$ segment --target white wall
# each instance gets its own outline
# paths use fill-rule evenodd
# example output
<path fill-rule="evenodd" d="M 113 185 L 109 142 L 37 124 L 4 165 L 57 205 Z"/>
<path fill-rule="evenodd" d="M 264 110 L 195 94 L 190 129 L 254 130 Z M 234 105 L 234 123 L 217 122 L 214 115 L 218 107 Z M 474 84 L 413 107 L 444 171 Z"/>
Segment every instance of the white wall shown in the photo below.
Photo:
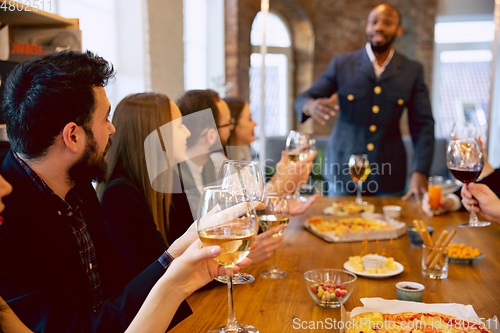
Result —
<path fill-rule="evenodd" d="M 224 12 L 224 0 L 184 0 L 184 45 L 185 55 L 184 60 L 185 90 L 210 88 L 218 92 L 221 96 L 225 96 L 225 40 L 224 31 L 225 27 Z"/>
<path fill-rule="evenodd" d="M 438 5 L 438 16 L 451 15 L 468 15 L 485 14 L 489 14 L 493 13 L 494 5 L 494 0 L 439 0 Z"/>
<path fill-rule="evenodd" d="M 183 31 L 183 2 L 179 0 L 148 0 L 149 32 L 150 65 L 151 87 L 152 91 L 164 93 L 174 100 L 184 93 L 184 72 L 183 68 L 184 58 Z"/>

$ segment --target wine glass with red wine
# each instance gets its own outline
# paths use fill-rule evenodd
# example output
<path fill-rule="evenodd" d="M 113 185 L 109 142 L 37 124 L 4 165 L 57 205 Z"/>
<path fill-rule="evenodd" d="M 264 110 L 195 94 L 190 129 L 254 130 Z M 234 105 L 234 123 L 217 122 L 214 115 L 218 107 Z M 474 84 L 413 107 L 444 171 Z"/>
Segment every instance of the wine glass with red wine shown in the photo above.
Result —
<path fill-rule="evenodd" d="M 470 183 L 475 182 L 483 169 L 484 159 L 482 150 L 479 144 L 475 138 L 464 138 L 460 139 L 450 140 L 447 146 L 447 151 L 446 156 L 447 162 L 447 166 L 453 176 L 466 186 Z M 481 227 L 490 225 L 490 222 L 483 221 L 479 221 L 475 212 L 471 209 L 469 222 L 461 224 L 458 227 Z"/>

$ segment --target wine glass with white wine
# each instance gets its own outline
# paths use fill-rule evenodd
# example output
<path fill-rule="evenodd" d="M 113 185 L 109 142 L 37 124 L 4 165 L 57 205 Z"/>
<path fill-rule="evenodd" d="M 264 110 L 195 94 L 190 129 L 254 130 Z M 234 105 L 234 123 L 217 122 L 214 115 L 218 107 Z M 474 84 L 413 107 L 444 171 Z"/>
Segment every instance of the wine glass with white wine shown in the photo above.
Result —
<path fill-rule="evenodd" d="M 264 184 L 259 162 L 253 161 L 227 160 L 222 165 L 219 172 L 217 182 L 218 185 L 226 186 L 244 186 L 248 190 L 249 194 L 253 201 L 262 201 L 262 198 L 264 190 Z M 239 272 L 233 276 L 233 284 L 244 284 L 253 282 L 256 279 L 250 274 Z M 216 278 L 216 280 L 223 283 L 227 283 L 227 276 L 220 276 Z"/>
<path fill-rule="evenodd" d="M 366 180 L 369 175 L 371 170 L 367 155 L 356 155 L 352 154 L 349 159 L 349 172 L 351 177 L 353 181 L 357 183 L 357 192 L 356 203 L 362 206 L 363 202 L 361 194 L 361 190 L 362 182 Z"/>
<path fill-rule="evenodd" d="M 200 205 L 198 211 L 198 220 L 197 224 L 198 234 L 203 246 L 220 245 L 222 254 L 213 259 L 225 268 L 228 279 L 228 319 L 226 325 L 211 329 L 208 333 L 223 332 L 259 332 L 252 325 L 241 325 L 237 323 L 234 312 L 232 279 L 234 266 L 241 262 L 249 253 L 251 247 L 255 240 L 258 228 L 258 219 L 253 202 L 246 189 L 241 186 L 212 186 L 203 188 L 200 200 Z"/>
<path fill-rule="evenodd" d="M 302 161 L 308 157 L 316 148 L 316 142 L 315 138 L 312 134 L 302 133 L 292 130 L 291 130 L 287 138 L 286 143 L 286 151 L 291 163 L 295 163 L 299 161 Z M 291 198 L 297 201 L 307 201 L 307 198 L 300 196 L 300 190 L 297 186 Z"/>
<path fill-rule="evenodd" d="M 289 224 L 290 212 L 288 201 L 284 195 L 277 193 L 265 193 L 263 201 L 265 208 L 265 213 L 259 216 L 260 226 L 264 232 L 270 229 L 278 226 L 282 224 Z M 260 274 L 263 277 L 273 279 L 280 279 L 285 277 L 289 274 L 277 267 L 276 252 L 274 250 L 273 257 L 272 266 L 270 270 L 265 271 Z M 283 233 L 283 229 L 272 236 L 274 237 Z"/>

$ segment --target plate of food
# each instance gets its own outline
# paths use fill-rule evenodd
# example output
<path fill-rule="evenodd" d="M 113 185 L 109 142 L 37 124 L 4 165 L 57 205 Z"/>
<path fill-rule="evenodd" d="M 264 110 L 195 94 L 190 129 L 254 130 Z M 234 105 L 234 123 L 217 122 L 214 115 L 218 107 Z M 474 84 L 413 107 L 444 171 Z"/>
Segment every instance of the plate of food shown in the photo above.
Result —
<path fill-rule="evenodd" d="M 317 236 L 328 242 L 346 242 L 361 241 L 365 239 L 371 240 L 380 239 L 388 239 L 400 237 L 406 232 L 406 224 L 395 220 L 387 221 L 363 218 L 361 217 L 347 217 L 336 219 L 318 216 L 305 220 L 305 228 Z"/>
<path fill-rule="evenodd" d="M 337 202 L 333 202 L 331 206 L 326 207 L 322 212 L 326 215 L 338 215 L 343 216 L 348 215 L 352 215 L 364 213 L 370 213 L 368 214 L 374 213 L 375 209 L 374 205 L 367 202 L 363 202 L 363 204 L 359 204 L 354 201 L 339 201 Z"/>
<path fill-rule="evenodd" d="M 470 263 L 475 260 L 482 259 L 485 255 L 480 252 L 477 248 L 473 248 L 462 243 L 463 244 L 450 244 L 448 248 L 448 252 L 449 258 L 451 262 L 460 263 Z"/>
<path fill-rule="evenodd" d="M 397 275 L 404 271 L 404 266 L 398 262 L 394 261 L 394 258 L 390 257 L 385 257 L 375 254 L 369 254 L 362 257 L 358 256 L 349 257 L 349 260 L 343 264 L 345 269 L 359 276 L 377 279 L 385 278 Z"/>
<path fill-rule="evenodd" d="M 366 323 L 377 323 L 377 330 L 389 333 L 412 332 L 414 327 L 422 327 L 421 331 L 431 331 L 437 333 L 477 333 L 481 332 L 488 333 L 493 333 L 477 320 L 473 320 L 469 321 L 460 319 L 454 316 L 441 313 L 425 311 L 419 312 L 412 311 L 396 313 L 384 313 L 378 312 L 366 312 L 352 317 L 350 325 L 345 327 L 350 327 L 344 332 L 349 333 L 361 333 L 373 330 L 373 328 Z"/>

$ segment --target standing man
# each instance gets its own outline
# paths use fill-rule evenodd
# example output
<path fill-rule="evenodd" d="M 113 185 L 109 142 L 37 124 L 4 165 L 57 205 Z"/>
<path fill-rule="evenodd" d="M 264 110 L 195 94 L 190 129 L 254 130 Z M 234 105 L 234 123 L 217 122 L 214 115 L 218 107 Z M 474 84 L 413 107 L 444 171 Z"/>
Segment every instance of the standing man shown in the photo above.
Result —
<path fill-rule="evenodd" d="M 338 114 L 337 122 L 328 142 L 324 171 L 324 176 L 331 182 L 329 194 L 343 194 L 351 179 L 347 170 L 347 164 L 351 154 L 367 154 L 373 171 L 365 182 L 368 193 L 403 195 L 406 175 L 406 155 L 400 132 L 399 123 L 404 108 L 408 108 L 409 126 L 415 149 L 410 187 L 403 199 L 409 199 L 413 193 L 418 201 L 427 188 L 427 178 L 431 165 L 434 146 L 434 125 L 427 88 L 423 79 L 423 68 L 420 63 L 410 60 L 394 50 L 393 45 L 396 38 L 402 34 L 401 15 L 395 7 L 382 3 L 370 12 L 366 28 L 366 35 L 368 42 L 365 47 L 352 52 L 334 57 L 326 71 L 322 73 L 310 89 L 298 96 L 295 105 L 295 110 L 300 121 L 304 121 L 311 116 L 323 126 L 329 118 Z M 332 104 L 338 99 L 340 109 Z"/>

